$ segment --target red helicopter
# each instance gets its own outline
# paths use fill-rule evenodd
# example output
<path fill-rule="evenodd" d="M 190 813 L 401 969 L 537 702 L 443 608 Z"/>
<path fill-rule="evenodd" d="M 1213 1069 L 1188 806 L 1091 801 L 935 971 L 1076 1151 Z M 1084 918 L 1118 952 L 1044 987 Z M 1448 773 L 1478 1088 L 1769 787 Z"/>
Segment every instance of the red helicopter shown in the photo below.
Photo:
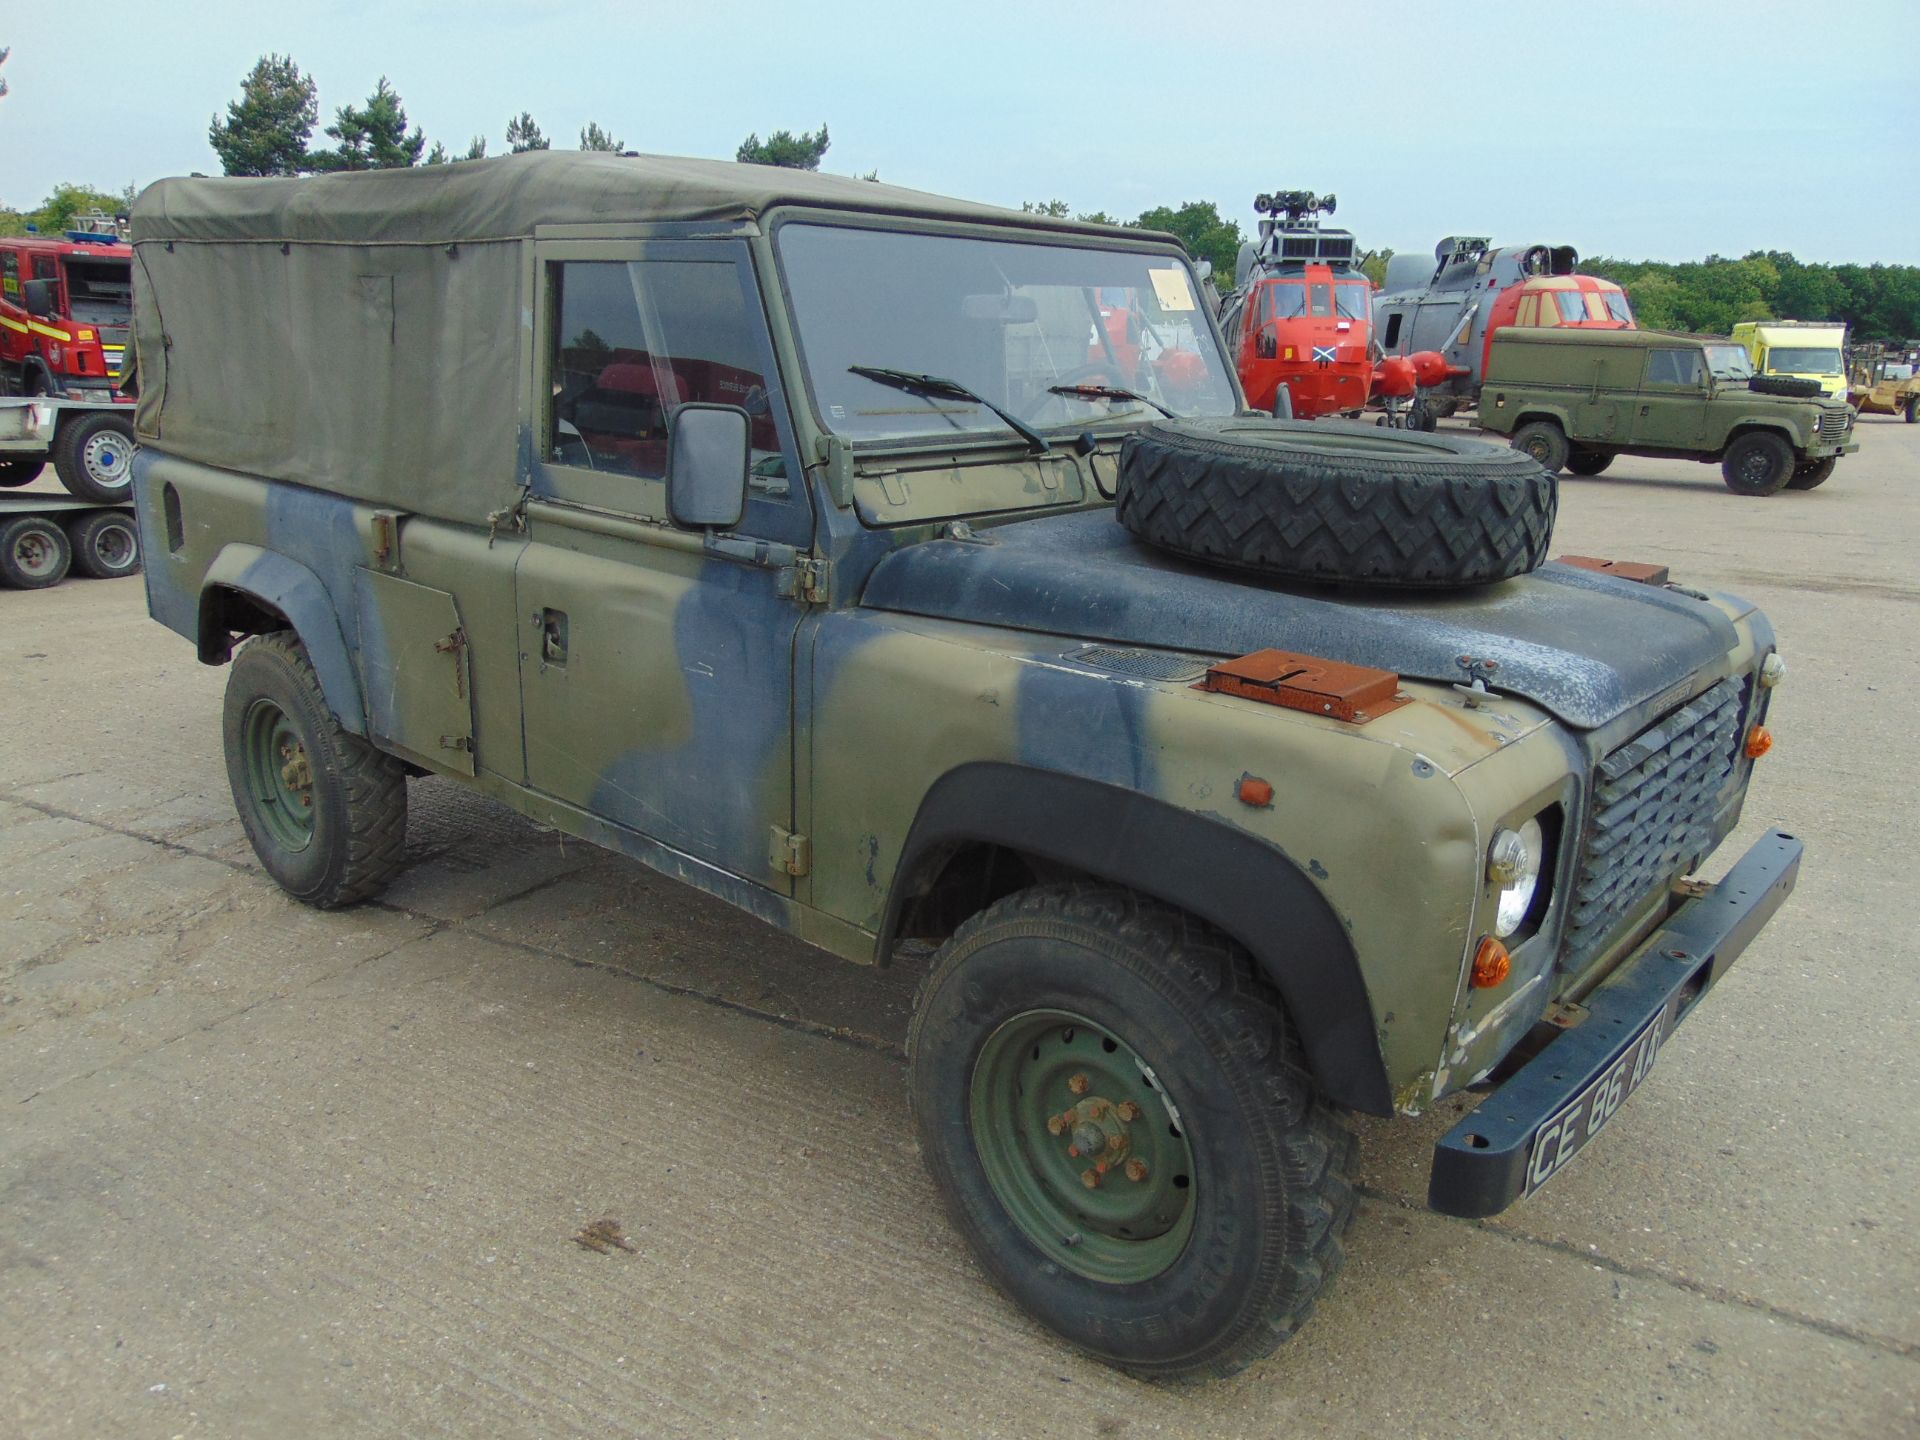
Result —
<path fill-rule="evenodd" d="M 1323 227 L 1317 216 L 1335 214 L 1337 199 L 1303 190 L 1257 195 L 1254 207 L 1261 215 L 1258 244 L 1243 245 L 1236 268 L 1235 289 L 1225 302 L 1220 319 L 1250 405 L 1280 416 L 1305 419 L 1334 415 L 1358 416 L 1370 400 L 1384 406 L 1383 425 L 1433 428 L 1434 418 L 1418 401 L 1418 391 L 1438 384 L 1456 371 L 1440 354 L 1429 352 L 1384 358 L 1374 342 L 1372 316 L 1374 287 L 1357 265 L 1354 238 L 1349 231 Z"/>

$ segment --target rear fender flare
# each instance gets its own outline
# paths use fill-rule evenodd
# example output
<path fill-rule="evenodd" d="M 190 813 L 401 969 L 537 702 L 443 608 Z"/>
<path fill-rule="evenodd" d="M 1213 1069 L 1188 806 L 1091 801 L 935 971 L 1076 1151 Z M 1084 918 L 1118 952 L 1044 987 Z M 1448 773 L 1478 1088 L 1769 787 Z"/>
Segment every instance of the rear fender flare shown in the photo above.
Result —
<path fill-rule="evenodd" d="M 1279 848 L 1229 824 L 1126 789 L 1068 775 L 1001 762 L 972 762 L 948 772 L 929 789 L 912 826 L 888 896 L 877 954 L 885 962 L 906 908 L 958 846 L 983 842 L 1063 865 L 1166 902 L 1221 930 L 1249 951 L 1264 977 L 1277 989 L 1302 1039 L 1312 1071 L 1323 1092 L 1334 1102 L 1377 1115 L 1393 1114 L 1392 1097 L 1368 991 L 1346 928 L 1316 884 Z"/>
<path fill-rule="evenodd" d="M 237 596 L 283 619 L 307 651 L 327 702 L 342 726 L 356 735 L 368 733 L 362 693 L 335 606 L 319 576 L 303 564 L 257 546 L 236 543 L 224 546 L 207 571 L 201 587 L 198 620 L 198 653 L 203 664 L 222 664 L 231 658 L 231 631 L 242 627 L 229 624 L 231 601 Z"/>

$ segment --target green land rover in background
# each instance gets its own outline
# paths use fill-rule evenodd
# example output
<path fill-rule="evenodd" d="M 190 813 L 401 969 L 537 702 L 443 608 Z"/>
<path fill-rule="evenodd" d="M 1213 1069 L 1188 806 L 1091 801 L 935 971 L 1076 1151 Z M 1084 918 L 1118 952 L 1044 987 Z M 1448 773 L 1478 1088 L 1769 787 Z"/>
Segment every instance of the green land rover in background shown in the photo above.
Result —
<path fill-rule="evenodd" d="M 1494 338 L 1480 405 L 1480 425 L 1505 436 L 1550 470 L 1590 476 L 1604 471 L 1617 454 L 1719 461 L 1726 485 L 1738 495 L 1766 496 L 1785 488 L 1812 489 L 1830 478 L 1839 457 L 1858 448 L 1851 435 L 1852 415 L 1845 402 L 1820 397 L 1818 383 L 1755 375 L 1746 349 L 1728 338 L 1637 330 L 1579 331 L 1508 329 Z"/>

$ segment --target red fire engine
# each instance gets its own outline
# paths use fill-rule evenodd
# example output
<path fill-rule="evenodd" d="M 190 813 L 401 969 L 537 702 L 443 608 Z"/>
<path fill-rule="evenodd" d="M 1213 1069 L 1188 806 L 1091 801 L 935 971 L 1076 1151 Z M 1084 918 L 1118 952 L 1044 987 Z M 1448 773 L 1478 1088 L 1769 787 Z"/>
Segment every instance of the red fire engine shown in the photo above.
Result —
<path fill-rule="evenodd" d="M 116 388 L 131 330 L 131 247 L 112 235 L 75 230 L 58 239 L 39 236 L 0 237 L 0 390 L 7 394 L 131 402 Z"/>

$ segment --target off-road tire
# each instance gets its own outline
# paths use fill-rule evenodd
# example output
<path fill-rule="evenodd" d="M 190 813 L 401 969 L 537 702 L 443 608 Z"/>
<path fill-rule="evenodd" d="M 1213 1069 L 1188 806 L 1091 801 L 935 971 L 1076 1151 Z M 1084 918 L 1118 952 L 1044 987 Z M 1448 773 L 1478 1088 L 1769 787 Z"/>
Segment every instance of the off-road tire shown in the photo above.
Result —
<path fill-rule="evenodd" d="M 17 488 L 28 484 L 37 478 L 44 468 L 43 462 L 35 460 L 0 461 L 0 488 Z"/>
<path fill-rule="evenodd" d="M 1807 399 L 1820 396 L 1824 391 L 1819 381 L 1801 378 L 1767 375 L 1756 375 L 1749 380 L 1748 385 L 1751 392 L 1783 397 Z"/>
<path fill-rule="evenodd" d="M 241 822 L 265 871 L 294 898 L 321 910 L 350 906 L 378 895 L 400 869 L 403 855 L 407 813 L 406 775 L 401 762 L 341 727 L 329 707 L 305 649 L 290 632 L 281 631 L 248 640 L 233 663 L 224 704 L 223 739 L 229 780 Z M 256 706 L 277 709 L 303 747 L 311 770 L 311 839 L 304 846 L 292 846 L 279 837 L 249 773 L 245 738 Z"/>
<path fill-rule="evenodd" d="M 1343 421 L 1288 422 L 1239 419 L 1154 423 L 1128 436 L 1120 456 L 1117 518 L 1141 539 L 1187 558 L 1298 581 L 1438 589 L 1490 583 L 1531 571 L 1545 561 L 1557 508 L 1555 480 L 1521 454 L 1459 436 L 1431 435 Z"/>
<path fill-rule="evenodd" d="M 64 527 L 72 547 L 74 569 L 83 576 L 98 579 L 114 579 L 137 574 L 141 568 L 141 552 L 137 526 L 132 515 L 119 509 L 87 513 L 67 521 Z"/>
<path fill-rule="evenodd" d="M 1574 449 L 1566 462 L 1566 469 L 1575 476 L 1588 477 L 1600 474 L 1608 468 L 1616 457 L 1610 452 Z"/>
<path fill-rule="evenodd" d="M 1796 458 L 1792 447 L 1784 438 L 1770 431 L 1749 431 L 1736 437 L 1724 452 L 1722 463 L 1723 479 L 1728 488 L 1738 494 L 1755 497 L 1771 496 L 1785 487 L 1793 477 L 1796 466 Z"/>
<path fill-rule="evenodd" d="M 938 951 L 920 993 L 908 1035 L 910 1094 L 922 1153 L 956 1224 L 995 1283 L 1040 1321 L 1089 1355 L 1144 1377 L 1185 1380 L 1231 1374 L 1276 1348 L 1302 1325 L 1343 1263 L 1342 1236 L 1354 1214 L 1353 1139 L 1317 1095 L 1290 1022 L 1241 947 L 1177 910 L 1119 887 L 1076 883 L 1044 886 L 1011 894 L 967 921 Z M 1034 1013 L 1082 1017 L 1090 1033 L 1059 1032 L 1059 1043 L 1084 1045 L 1097 1063 L 1114 1038 L 1151 1088 L 1132 1124 L 1165 1128 L 1187 1152 L 1190 1231 L 1168 1259 L 1165 1236 L 1153 1238 L 1155 1272 L 1123 1283 L 1091 1278 L 1076 1268 L 1092 1245 L 1133 1245 L 1104 1234 L 1081 1234 L 1045 1244 L 1003 1199 L 983 1155 L 1009 1153 L 989 1137 L 984 1152 L 974 1111 L 981 1061 L 1013 1026 L 1033 1024 Z M 1072 1131 L 1057 1141 L 1044 1132 L 1031 1137 L 1032 1175 L 1052 1164 L 1042 1146 L 1067 1144 Z M 1075 1104 L 1069 1081 L 1035 1099 L 1038 1106 Z M 1109 1171 L 1117 1203 L 1125 1204 L 1132 1175 Z M 1059 1203 L 1079 1189 L 1069 1180 Z"/>
<path fill-rule="evenodd" d="M 1837 465 L 1837 457 L 1830 457 L 1796 466 L 1792 477 L 1788 480 L 1785 488 L 1800 490 L 1810 490 L 1819 486 L 1832 476 Z"/>
<path fill-rule="evenodd" d="M 1572 448 L 1561 426 L 1553 420 L 1535 420 L 1523 424 L 1512 433 L 1510 444 L 1513 449 L 1523 452 L 1549 473 L 1556 474 L 1568 467 L 1572 452 Z"/>
<path fill-rule="evenodd" d="M 20 516 L 0 526 L 0 583 L 19 589 L 43 589 L 56 585 L 66 578 L 72 561 L 72 551 L 67 536 L 56 522 L 37 516 Z"/>
<path fill-rule="evenodd" d="M 135 445 L 131 415 L 104 410 L 82 415 L 61 427 L 56 438 L 53 457 L 56 471 L 64 487 L 76 497 L 95 503 L 112 504 L 131 498 L 131 458 Z"/>

